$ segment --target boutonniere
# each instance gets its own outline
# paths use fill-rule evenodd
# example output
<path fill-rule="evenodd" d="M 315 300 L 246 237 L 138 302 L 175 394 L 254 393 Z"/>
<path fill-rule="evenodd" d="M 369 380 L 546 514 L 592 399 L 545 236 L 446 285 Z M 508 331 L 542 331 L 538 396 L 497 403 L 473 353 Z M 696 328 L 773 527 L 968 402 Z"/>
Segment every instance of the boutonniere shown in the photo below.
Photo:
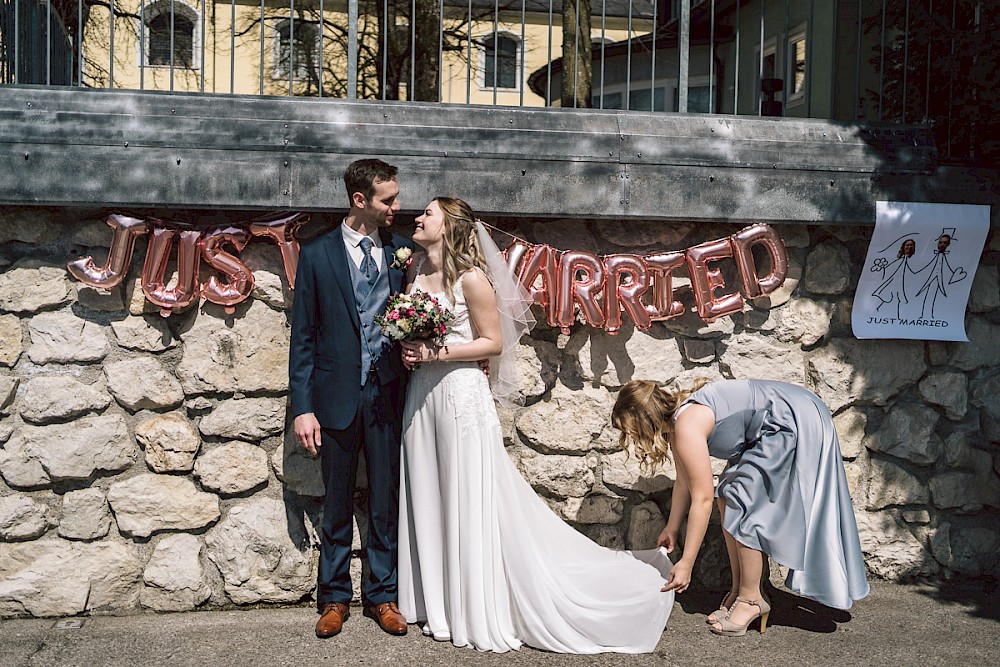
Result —
<path fill-rule="evenodd" d="M 389 268 L 405 270 L 410 264 L 413 251 L 412 249 L 404 246 L 397 249 L 393 254 L 393 260 Z"/>

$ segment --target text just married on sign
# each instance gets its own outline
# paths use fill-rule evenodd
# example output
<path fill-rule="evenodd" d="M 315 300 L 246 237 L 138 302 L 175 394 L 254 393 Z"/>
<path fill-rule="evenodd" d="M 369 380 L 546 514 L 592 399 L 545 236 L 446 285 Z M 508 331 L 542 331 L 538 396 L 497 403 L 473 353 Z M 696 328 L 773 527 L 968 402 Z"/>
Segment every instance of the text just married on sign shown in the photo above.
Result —
<path fill-rule="evenodd" d="M 867 324 L 875 325 L 890 325 L 936 327 L 944 328 L 950 326 L 947 320 L 926 319 L 912 318 L 914 319 L 900 318 L 868 317 Z"/>

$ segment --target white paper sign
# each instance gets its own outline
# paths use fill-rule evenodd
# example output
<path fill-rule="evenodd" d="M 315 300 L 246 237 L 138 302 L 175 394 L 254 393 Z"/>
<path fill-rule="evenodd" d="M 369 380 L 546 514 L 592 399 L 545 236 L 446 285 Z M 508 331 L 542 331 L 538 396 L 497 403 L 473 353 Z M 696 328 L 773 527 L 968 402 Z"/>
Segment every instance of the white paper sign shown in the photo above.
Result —
<path fill-rule="evenodd" d="M 853 334 L 860 339 L 878 338 L 967 341 L 964 319 L 969 294 L 989 228 L 989 206 L 878 201 L 876 205 L 876 225 L 857 289 L 852 312 Z"/>

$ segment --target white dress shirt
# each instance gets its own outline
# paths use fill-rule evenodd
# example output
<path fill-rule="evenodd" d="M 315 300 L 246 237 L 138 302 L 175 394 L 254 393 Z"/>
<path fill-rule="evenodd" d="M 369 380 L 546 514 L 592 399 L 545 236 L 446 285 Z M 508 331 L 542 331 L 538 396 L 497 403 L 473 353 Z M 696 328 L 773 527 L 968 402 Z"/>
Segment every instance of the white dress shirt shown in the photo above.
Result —
<path fill-rule="evenodd" d="M 356 268 L 360 268 L 365 255 L 360 245 L 360 241 L 366 236 L 354 230 L 345 223 L 342 224 L 343 236 L 347 252 L 354 263 Z M 381 239 L 377 229 L 367 236 L 373 243 L 371 254 L 380 273 L 381 273 L 384 260 L 384 254 Z"/>

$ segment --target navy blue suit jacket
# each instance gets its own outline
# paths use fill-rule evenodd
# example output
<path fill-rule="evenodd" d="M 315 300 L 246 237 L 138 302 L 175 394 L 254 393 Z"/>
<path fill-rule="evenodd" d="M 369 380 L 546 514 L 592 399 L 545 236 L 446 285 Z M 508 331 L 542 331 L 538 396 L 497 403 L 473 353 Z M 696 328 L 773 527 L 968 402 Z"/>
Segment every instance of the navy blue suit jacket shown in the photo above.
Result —
<path fill-rule="evenodd" d="M 323 428 L 343 429 L 349 426 L 357 414 L 360 393 L 361 343 L 360 321 L 354 296 L 348 255 L 344 241 L 342 227 L 338 227 L 301 247 L 297 269 L 292 317 L 289 362 L 289 383 L 293 418 L 312 411 Z M 385 350 L 373 369 L 391 404 L 403 400 L 399 382 L 404 370 L 397 345 L 390 350 Z M 404 283 L 405 269 L 391 268 L 395 251 L 401 247 L 411 247 L 411 242 L 382 228 L 380 232 L 384 254 L 383 268 L 388 267 L 390 295 L 400 291 Z"/>

